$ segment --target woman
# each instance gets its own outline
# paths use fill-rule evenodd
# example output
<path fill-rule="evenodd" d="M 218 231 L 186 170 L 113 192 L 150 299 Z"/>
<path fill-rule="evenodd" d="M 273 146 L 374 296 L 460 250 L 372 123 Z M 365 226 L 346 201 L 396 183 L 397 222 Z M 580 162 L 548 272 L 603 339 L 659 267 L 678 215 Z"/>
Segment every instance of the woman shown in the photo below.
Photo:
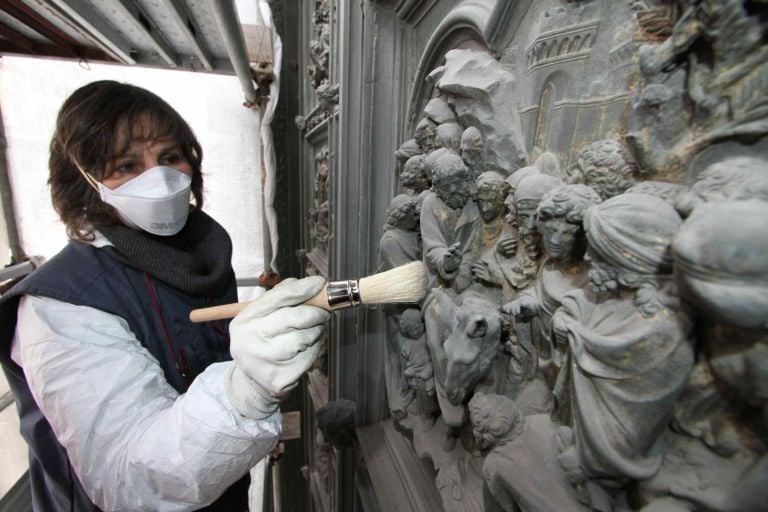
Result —
<path fill-rule="evenodd" d="M 187 319 L 190 309 L 237 300 L 229 237 L 222 227 L 203 212 L 202 149 L 186 122 L 162 99 L 139 87 L 102 80 L 77 89 L 62 105 L 50 149 L 50 184 L 54 207 L 67 227 L 71 242 L 56 256 L 8 292 L 0 304 L 0 359 L 17 400 L 23 435 L 30 447 L 30 476 L 35 510 L 247 510 L 247 472 L 272 449 L 280 434 L 279 396 L 293 386 L 322 349 L 317 341 L 328 312 L 302 303 L 322 289 L 323 279 L 289 280 L 259 297 L 228 326 L 222 322 L 192 323 Z"/>

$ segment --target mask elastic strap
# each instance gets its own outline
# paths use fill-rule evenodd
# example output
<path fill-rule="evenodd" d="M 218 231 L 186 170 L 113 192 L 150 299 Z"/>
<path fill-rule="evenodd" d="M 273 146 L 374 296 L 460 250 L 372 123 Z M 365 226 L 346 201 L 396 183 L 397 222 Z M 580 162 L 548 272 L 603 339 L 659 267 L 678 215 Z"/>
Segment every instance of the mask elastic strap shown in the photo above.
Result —
<path fill-rule="evenodd" d="M 73 161 L 76 167 L 83 176 L 89 185 L 95 190 L 99 192 L 98 182 L 91 174 L 87 173 L 77 161 Z"/>

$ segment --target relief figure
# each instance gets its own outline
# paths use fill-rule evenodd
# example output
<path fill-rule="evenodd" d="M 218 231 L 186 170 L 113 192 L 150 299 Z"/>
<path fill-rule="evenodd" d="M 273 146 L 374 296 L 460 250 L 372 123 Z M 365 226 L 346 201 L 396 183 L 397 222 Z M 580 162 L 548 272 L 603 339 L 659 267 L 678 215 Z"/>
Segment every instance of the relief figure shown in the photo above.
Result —
<path fill-rule="evenodd" d="M 461 139 L 463 131 L 460 125 L 454 121 L 448 121 L 450 122 L 445 122 L 438 125 L 436 131 L 437 139 L 442 147 L 458 154 L 460 151 L 461 143 Z"/>
<path fill-rule="evenodd" d="M 443 317 L 435 297 L 442 292 L 437 287 L 449 289 L 459 293 L 471 284 L 471 270 L 472 257 L 478 244 L 480 215 L 476 204 L 471 197 L 468 170 L 458 155 L 448 154 L 439 160 L 432 177 L 432 191 L 425 197 L 421 211 L 420 220 L 423 248 L 423 256 L 428 275 L 428 289 L 432 289 L 425 300 L 423 306 L 427 340 L 433 362 L 438 399 L 446 424 L 459 427 L 464 421 L 463 407 L 451 406 L 443 388 L 447 363 L 443 346 L 450 333 L 447 326 L 449 319 Z"/>
<path fill-rule="evenodd" d="M 580 151 L 577 162 L 577 171 L 572 182 L 582 182 L 591 187 L 598 193 L 603 200 L 608 199 L 624 192 L 635 184 L 635 166 L 629 161 L 627 152 L 621 143 L 614 139 L 596 141 L 586 146 Z"/>
<path fill-rule="evenodd" d="M 485 170 L 484 157 L 484 144 L 480 130 L 473 126 L 470 126 L 463 131 L 461 135 L 459 152 L 462 159 L 470 172 L 470 175 L 476 178 Z"/>
<path fill-rule="evenodd" d="M 437 139 L 437 125 L 431 120 L 427 118 L 423 118 L 416 126 L 414 134 L 414 138 L 422 153 L 429 153 L 440 147 L 440 145 Z"/>
<path fill-rule="evenodd" d="M 564 295 L 571 290 L 584 287 L 587 282 L 587 268 L 583 261 L 586 245 L 586 236 L 583 226 L 584 214 L 589 207 L 602 202 L 594 190 L 584 185 L 561 185 L 545 193 L 537 209 L 536 218 L 537 229 L 541 235 L 543 244 L 547 254 L 532 287 L 522 291 L 516 299 L 504 305 L 502 309 L 507 314 L 513 315 L 519 322 L 531 321 L 531 356 L 538 360 L 538 367 L 542 370 L 548 386 L 538 388 L 539 392 L 552 388 L 557 374 L 562 366 L 565 347 L 554 347 L 551 326 L 553 313 L 560 307 Z M 546 411 L 549 393 L 534 400 Z"/>
<path fill-rule="evenodd" d="M 566 294 L 552 320 L 552 329 L 559 342 L 568 345 L 570 362 L 563 365 L 555 390 L 560 408 L 569 407 L 573 435 L 564 445 L 560 460 L 572 483 L 581 489 L 598 480 L 602 489 L 620 488 L 628 479 L 651 478 L 659 469 L 662 458 L 658 445 L 693 366 L 690 320 L 677 298 L 671 277 L 672 263 L 670 245 L 681 224 L 681 219 L 670 205 L 657 197 L 641 194 L 623 194 L 587 209 L 584 222 L 588 240 L 587 258 L 591 265 L 589 272 L 590 289 L 577 289 Z M 570 406 L 564 404 L 565 388 L 570 388 Z"/>
<path fill-rule="evenodd" d="M 499 244 L 499 240 L 503 234 L 510 237 L 508 225 L 504 214 L 505 210 L 505 200 L 508 195 L 509 186 L 502 175 L 494 171 L 489 171 L 481 174 L 477 179 L 475 186 L 475 196 L 481 219 L 480 243 L 472 265 L 472 273 L 474 279 L 486 285 L 499 287 L 503 285 L 504 279 L 501 269 L 501 265 L 505 264 L 508 256 L 514 256 L 515 248 L 511 250 Z"/>
<path fill-rule="evenodd" d="M 469 174 L 466 167 L 459 156 L 451 153 L 446 155 L 439 160 L 432 176 L 432 191 L 426 195 L 422 204 L 420 219 L 424 259 L 430 278 L 428 287 L 441 286 L 452 287 L 459 293 L 471 283 L 471 257 L 478 243 L 478 226 L 480 217 L 476 202 L 471 198 Z"/>
<path fill-rule="evenodd" d="M 387 212 L 387 221 L 384 227 L 384 233 L 380 240 L 378 249 L 383 271 L 414 261 L 421 260 L 421 250 L 417 230 L 416 199 L 403 193 L 392 199 Z M 399 342 L 400 324 L 400 316 L 405 306 L 397 305 L 388 305 L 383 308 L 385 315 L 386 354 L 385 363 L 385 379 L 390 410 L 395 418 L 403 418 L 406 414 L 407 408 L 414 397 L 414 392 L 410 387 L 405 376 L 405 369 L 401 356 L 402 347 Z"/>
<path fill-rule="evenodd" d="M 517 186 L 522 179 L 530 175 L 538 173 L 539 171 L 535 166 L 527 166 L 518 169 L 509 175 L 506 181 L 510 188 L 505 203 L 508 209 L 508 222 L 512 227 L 517 228 L 517 219 L 515 207 L 515 194 Z"/>
<path fill-rule="evenodd" d="M 507 179 L 507 183 L 514 183 L 514 178 L 522 174 L 523 178 L 510 188 L 510 193 L 508 197 L 514 194 L 514 216 L 517 226 L 517 246 L 514 250 L 515 254 L 513 258 L 508 258 L 507 263 L 499 267 L 505 279 L 505 302 L 513 299 L 519 291 L 530 286 L 538 270 L 541 255 L 540 236 L 535 226 L 536 210 L 541 199 L 547 191 L 562 185 L 561 181 L 555 177 L 541 174 L 536 168 L 522 168 Z M 502 236 L 499 241 L 499 245 L 503 246 L 510 243 L 509 239 Z"/>
<path fill-rule="evenodd" d="M 578 502 L 576 494 L 558 460 L 558 425 L 546 414 L 540 414 L 525 416 L 512 399 L 501 395 L 477 393 L 469 402 L 470 419 L 473 427 L 473 433 L 480 449 L 486 455 L 483 465 L 484 487 L 484 508 L 486 512 L 522 510 L 526 512 L 574 511 L 589 510 Z"/>
<path fill-rule="evenodd" d="M 420 210 L 424 199 L 430 190 L 431 184 L 431 169 L 428 168 L 426 161 L 426 155 L 418 154 L 407 159 L 399 178 L 400 185 L 411 193 L 417 196 L 419 210 Z"/>
<path fill-rule="evenodd" d="M 426 416 L 438 410 L 435 395 L 435 388 L 434 371 L 431 358 L 427 344 L 425 329 L 420 310 L 415 308 L 407 308 L 399 317 L 399 329 L 397 346 L 399 346 L 403 372 L 408 388 L 414 392 L 416 412 L 422 416 Z"/>
<path fill-rule="evenodd" d="M 681 294 L 702 310 L 701 337 L 702 351 L 708 354 L 707 373 L 710 377 L 709 389 L 702 389 L 710 400 L 704 414 L 689 414 L 681 420 L 681 431 L 703 440 L 712 453 L 705 454 L 713 463 L 694 471 L 695 456 L 704 445 L 680 442 L 687 454 L 682 464 L 670 466 L 665 482 L 675 496 L 695 506 L 721 511 L 762 510 L 768 502 L 768 450 L 765 445 L 765 433 L 768 428 L 768 280 L 768 258 L 768 238 L 763 222 L 768 214 L 768 202 L 754 199 L 714 202 L 697 206 L 678 233 L 673 244 L 676 272 L 681 283 Z M 679 474 L 696 475 L 686 481 L 679 478 Z"/>
<path fill-rule="evenodd" d="M 562 181 L 555 177 L 539 173 L 524 177 L 519 183 L 515 191 L 515 206 L 518 228 L 518 234 L 525 250 L 525 255 L 538 265 L 541 255 L 541 236 L 536 227 L 536 211 L 542 198 L 546 192 L 562 185 Z"/>
<path fill-rule="evenodd" d="M 768 202 L 768 166 L 765 159 L 752 156 L 731 156 L 707 165 L 695 178 L 688 193 L 681 196 L 676 205 L 678 210 L 687 217 L 696 207 L 707 203 L 728 202 L 736 200 L 757 199 Z"/>

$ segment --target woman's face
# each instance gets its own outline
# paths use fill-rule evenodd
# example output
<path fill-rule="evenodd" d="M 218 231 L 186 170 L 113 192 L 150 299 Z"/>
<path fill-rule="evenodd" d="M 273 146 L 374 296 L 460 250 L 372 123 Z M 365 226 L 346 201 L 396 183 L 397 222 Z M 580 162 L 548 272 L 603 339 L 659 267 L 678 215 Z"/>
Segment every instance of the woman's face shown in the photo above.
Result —
<path fill-rule="evenodd" d="M 170 167 L 191 177 L 193 173 L 192 165 L 187 160 L 178 142 L 170 137 L 162 137 L 151 139 L 141 136 L 141 134 L 151 133 L 144 121 L 140 121 L 133 128 L 133 140 L 124 152 L 113 159 L 105 170 L 102 182 L 107 188 L 114 189 L 133 179 L 147 170 L 157 166 L 163 166 Z M 116 140 L 115 146 L 120 147 Z"/>

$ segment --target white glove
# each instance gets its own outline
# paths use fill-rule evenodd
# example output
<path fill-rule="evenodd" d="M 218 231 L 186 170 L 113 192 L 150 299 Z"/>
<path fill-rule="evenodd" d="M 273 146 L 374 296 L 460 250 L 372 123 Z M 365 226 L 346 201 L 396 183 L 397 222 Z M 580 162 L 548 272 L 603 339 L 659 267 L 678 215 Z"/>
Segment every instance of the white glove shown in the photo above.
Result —
<path fill-rule="evenodd" d="M 326 282 L 321 276 L 315 276 L 299 280 L 287 279 L 271 290 L 261 295 L 245 307 L 230 323 L 231 352 L 234 362 L 226 384 L 226 391 L 235 409 L 244 416 L 260 419 L 270 416 L 278 409 L 280 395 L 294 388 L 298 383 L 299 378 L 312 366 L 323 347 L 321 342 L 317 342 L 323 331 L 322 325 L 330 316 L 329 312 L 321 308 L 302 304 L 322 290 Z"/>

